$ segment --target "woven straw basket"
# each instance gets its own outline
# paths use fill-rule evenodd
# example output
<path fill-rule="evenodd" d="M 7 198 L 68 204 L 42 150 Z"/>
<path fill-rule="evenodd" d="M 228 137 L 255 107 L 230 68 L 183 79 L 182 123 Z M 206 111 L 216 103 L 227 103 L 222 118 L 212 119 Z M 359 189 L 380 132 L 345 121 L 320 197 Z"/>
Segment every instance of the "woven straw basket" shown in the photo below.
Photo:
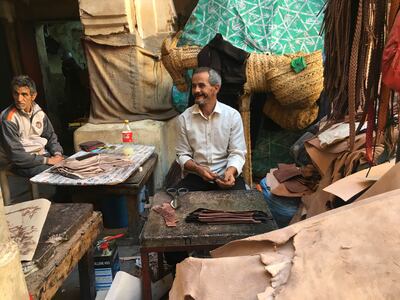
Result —
<path fill-rule="evenodd" d="M 270 90 L 270 84 L 267 76 L 266 76 L 271 69 L 278 65 L 290 64 L 291 59 L 289 57 L 281 55 L 261 54 L 255 53 L 251 53 L 247 61 L 246 68 L 246 77 L 247 81 L 244 88 L 247 92 L 256 93 L 258 92 L 263 93 Z"/>
<path fill-rule="evenodd" d="M 288 106 L 300 108 L 308 107 L 315 103 L 318 99 L 323 88 L 323 69 L 322 54 L 320 50 L 309 54 L 296 53 L 298 54 L 288 56 L 290 59 L 302 56 L 306 59 L 307 66 L 303 71 L 296 73 L 293 71 L 289 63 L 277 65 L 268 72 L 266 76 L 269 81 L 271 91 L 274 95 L 276 100 L 283 106 Z"/>
<path fill-rule="evenodd" d="M 166 38 L 163 42 L 161 49 L 162 59 L 163 64 L 171 76 L 174 82 L 178 89 L 183 92 L 188 90 L 184 74 L 187 69 L 191 69 L 196 68 L 198 64 L 197 57 L 198 53 L 200 52 L 201 48 L 197 46 L 190 46 L 178 47 L 176 46 L 179 39 L 181 33 L 177 33 L 170 41 L 170 38 Z"/>
<path fill-rule="evenodd" d="M 290 130 L 300 130 L 305 128 L 312 124 L 316 119 L 318 115 L 319 106 L 315 103 L 310 107 L 301 109 L 282 106 L 275 100 L 271 96 L 266 102 L 263 109 L 264 114 L 271 119 L 282 128 Z"/>

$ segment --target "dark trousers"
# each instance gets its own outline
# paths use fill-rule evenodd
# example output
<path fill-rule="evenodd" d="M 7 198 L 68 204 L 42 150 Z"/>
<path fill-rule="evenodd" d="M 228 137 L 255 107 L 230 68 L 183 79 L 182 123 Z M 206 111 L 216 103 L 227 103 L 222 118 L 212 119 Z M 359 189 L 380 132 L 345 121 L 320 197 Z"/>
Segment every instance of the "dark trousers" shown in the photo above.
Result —
<path fill-rule="evenodd" d="M 11 171 L 16 174 L 23 177 L 27 177 L 30 178 L 42 172 L 50 167 L 50 165 L 38 165 L 40 166 L 36 166 L 28 168 L 15 167 L 14 165 L 11 170 Z"/>
<path fill-rule="evenodd" d="M 186 188 L 190 191 L 205 191 L 218 190 L 222 190 L 216 183 L 204 181 L 200 176 L 190 173 L 176 185 L 176 188 Z M 175 265 L 183 260 L 188 257 L 188 253 L 184 251 L 178 252 L 164 252 L 165 259 L 169 265 Z M 236 178 L 235 185 L 228 190 L 245 190 L 245 182 L 241 176 Z"/>
<path fill-rule="evenodd" d="M 39 193 L 42 198 L 44 196 L 53 202 L 64 203 L 71 202 L 72 198 L 71 188 L 68 186 L 56 186 L 55 190 L 55 194 L 49 193 L 45 187 L 39 187 Z M 40 165 L 35 167 L 27 168 L 20 168 L 12 167 L 11 171 L 17 175 L 28 178 L 28 179 L 42 172 L 51 167 L 50 165 Z"/>

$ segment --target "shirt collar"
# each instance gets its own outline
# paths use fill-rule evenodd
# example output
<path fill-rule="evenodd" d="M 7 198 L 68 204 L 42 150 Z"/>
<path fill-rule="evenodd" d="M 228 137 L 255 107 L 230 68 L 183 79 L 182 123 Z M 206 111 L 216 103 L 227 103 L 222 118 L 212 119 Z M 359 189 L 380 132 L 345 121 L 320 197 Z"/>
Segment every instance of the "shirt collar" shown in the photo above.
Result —
<path fill-rule="evenodd" d="M 217 99 L 216 104 L 212 113 L 210 114 L 216 113 L 221 114 L 222 112 L 222 108 L 220 103 Z M 202 116 L 202 113 L 198 105 L 199 104 L 195 104 L 192 111 L 192 114 L 201 114 Z"/>
<path fill-rule="evenodd" d="M 30 117 L 39 110 L 40 110 L 40 109 L 39 105 L 34 102 L 33 103 L 32 108 L 30 112 L 25 112 L 24 110 L 20 110 L 21 113 L 29 117 Z"/>

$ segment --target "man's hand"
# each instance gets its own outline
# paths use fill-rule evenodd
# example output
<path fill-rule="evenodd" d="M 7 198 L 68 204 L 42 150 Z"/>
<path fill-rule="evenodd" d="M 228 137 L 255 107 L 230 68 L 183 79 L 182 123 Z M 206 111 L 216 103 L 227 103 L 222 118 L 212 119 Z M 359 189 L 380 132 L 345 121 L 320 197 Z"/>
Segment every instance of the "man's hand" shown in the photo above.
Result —
<path fill-rule="evenodd" d="M 47 163 L 49 165 L 54 165 L 62 161 L 63 159 L 64 161 L 64 157 L 61 155 L 54 155 L 56 156 L 49 157 Z"/>
<path fill-rule="evenodd" d="M 219 175 L 211 171 L 208 167 L 200 165 L 199 164 L 196 171 L 199 176 L 205 181 L 214 181 L 218 176 Z"/>
<path fill-rule="evenodd" d="M 187 170 L 195 173 L 200 176 L 203 180 L 208 181 L 214 181 L 218 176 L 216 173 L 212 172 L 211 171 L 207 166 L 204 166 L 197 163 L 193 160 L 189 160 L 185 163 L 184 167 L 186 171 Z"/>
<path fill-rule="evenodd" d="M 218 186 L 224 189 L 228 189 L 233 187 L 235 184 L 235 177 L 237 173 L 237 172 L 236 168 L 231 166 L 232 167 L 229 167 L 225 170 L 224 177 L 223 179 L 216 179 L 216 184 L 217 182 Z"/>

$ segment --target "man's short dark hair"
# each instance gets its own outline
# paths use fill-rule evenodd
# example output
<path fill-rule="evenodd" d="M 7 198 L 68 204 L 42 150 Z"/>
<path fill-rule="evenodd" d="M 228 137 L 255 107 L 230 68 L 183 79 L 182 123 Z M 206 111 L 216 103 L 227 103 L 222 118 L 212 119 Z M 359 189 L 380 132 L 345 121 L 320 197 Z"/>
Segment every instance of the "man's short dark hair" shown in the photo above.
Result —
<path fill-rule="evenodd" d="M 211 68 L 207 67 L 199 67 L 194 70 L 193 75 L 200 73 L 207 72 L 209 75 L 209 81 L 210 85 L 214 86 L 217 85 L 221 86 L 221 81 L 222 83 L 221 77 L 218 73 L 218 72 Z"/>
<path fill-rule="evenodd" d="M 18 75 L 13 78 L 11 82 L 11 87 L 13 91 L 17 86 L 17 88 L 22 87 L 28 87 L 30 91 L 31 94 L 36 94 L 37 92 L 36 85 L 34 81 L 29 76 L 25 75 Z"/>

